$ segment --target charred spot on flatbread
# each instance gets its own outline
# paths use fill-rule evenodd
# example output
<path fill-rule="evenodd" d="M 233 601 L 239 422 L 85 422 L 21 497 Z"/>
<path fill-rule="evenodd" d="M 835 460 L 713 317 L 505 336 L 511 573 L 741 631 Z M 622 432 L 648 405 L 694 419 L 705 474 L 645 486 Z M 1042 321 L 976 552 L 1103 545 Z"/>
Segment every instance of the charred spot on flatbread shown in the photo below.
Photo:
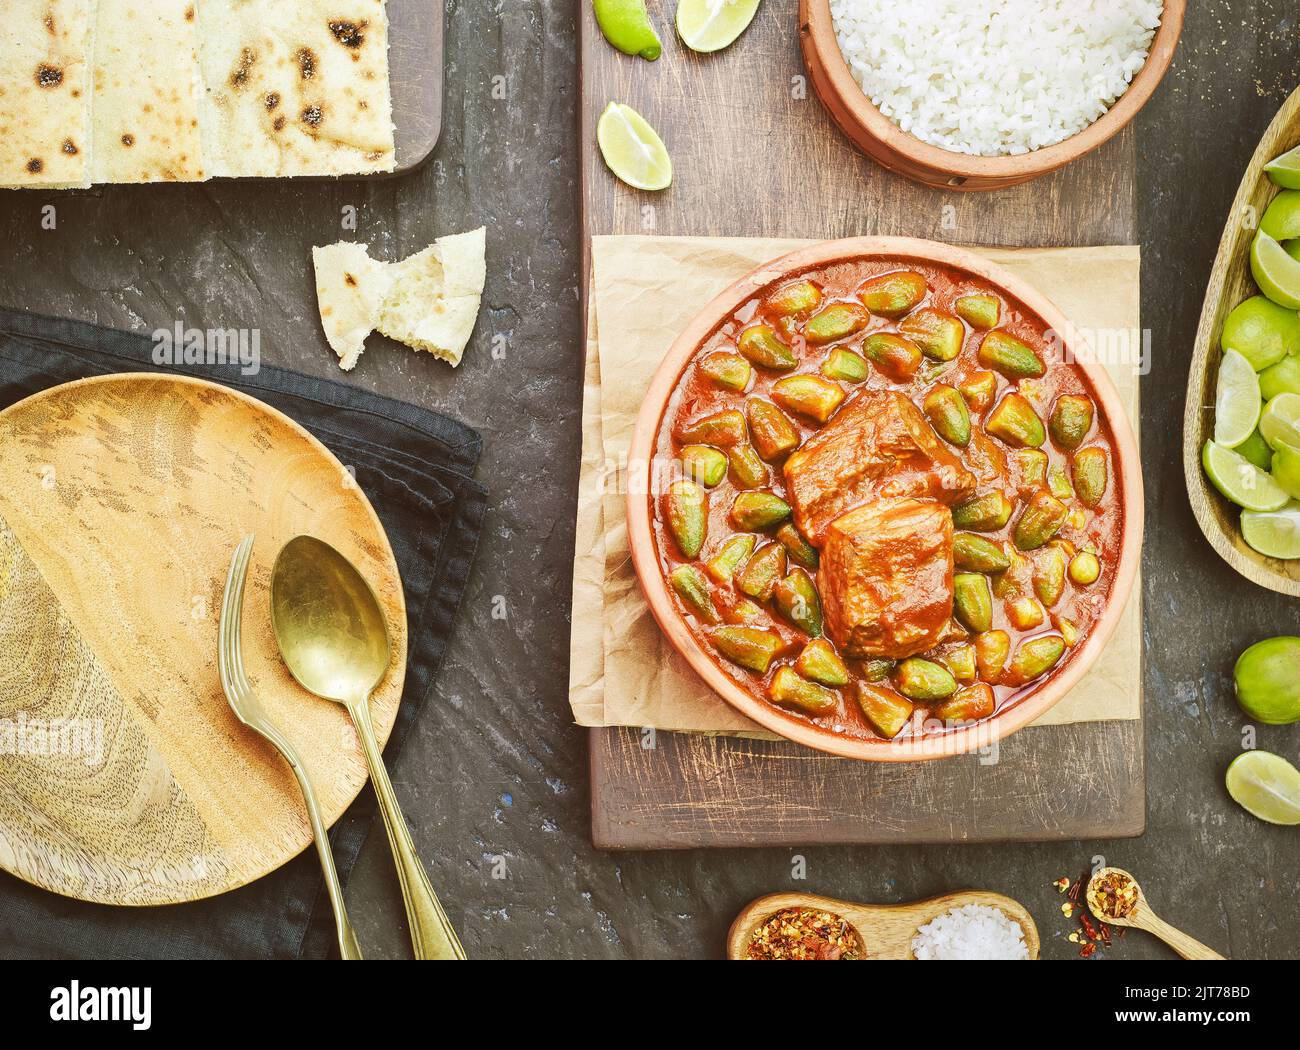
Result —
<path fill-rule="evenodd" d="M 135 136 L 129 133 L 126 133 L 122 135 L 120 140 L 124 146 L 129 148 L 135 145 Z"/>
<path fill-rule="evenodd" d="M 184 17 L 187 22 L 193 22 L 196 15 L 195 6 L 191 5 L 185 11 Z"/>
<path fill-rule="evenodd" d="M 303 109 L 300 115 L 302 122 L 314 129 L 318 128 L 322 122 L 324 117 L 323 108 L 319 105 L 312 105 Z"/>
<path fill-rule="evenodd" d="M 276 116 L 272 123 L 273 129 L 278 132 L 283 130 L 287 123 L 287 118 L 282 114 L 277 116 Z"/>
<path fill-rule="evenodd" d="M 69 155 L 75 155 L 80 151 L 72 139 L 69 138 L 64 140 L 61 147 L 64 154 Z"/>
<path fill-rule="evenodd" d="M 257 60 L 256 54 L 250 48 L 243 48 L 236 65 L 230 76 L 229 81 L 232 87 L 236 89 L 242 89 L 249 79 L 250 73 Z"/>
<path fill-rule="evenodd" d="M 57 67 L 45 64 L 37 66 L 36 81 L 41 88 L 54 88 L 59 86 L 63 83 L 64 75 L 63 70 Z"/>
<path fill-rule="evenodd" d="M 344 279 L 346 284 L 352 287 L 356 287 L 359 283 L 353 274 L 345 272 L 344 275 Z"/>
<path fill-rule="evenodd" d="M 265 106 L 268 111 L 274 111 L 280 105 L 281 97 L 279 93 L 275 92 L 269 92 L 265 97 Z"/>
<path fill-rule="evenodd" d="M 29 173 L 38 174 L 44 170 L 44 163 L 40 158 L 34 157 L 26 163 L 26 169 Z"/>
<path fill-rule="evenodd" d="M 340 19 L 335 19 L 328 22 L 329 29 L 339 43 L 343 46 L 354 50 L 363 46 L 365 39 L 364 33 L 368 26 L 368 21 L 363 21 L 359 23 Z"/>
<path fill-rule="evenodd" d="M 317 59 L 315 54 L 310 48 L 302 47 L 296 52 L 295 56 L 299 69 L 301 79 L 310 80 L 314 78 L 317 67 Z"/>
<path fill-rule="evenodd" d="M 49 33 L 53 35 L 57 33 L 57 25 L 52 13 L 47 13 L 42 20 L 44 26 Z"/>

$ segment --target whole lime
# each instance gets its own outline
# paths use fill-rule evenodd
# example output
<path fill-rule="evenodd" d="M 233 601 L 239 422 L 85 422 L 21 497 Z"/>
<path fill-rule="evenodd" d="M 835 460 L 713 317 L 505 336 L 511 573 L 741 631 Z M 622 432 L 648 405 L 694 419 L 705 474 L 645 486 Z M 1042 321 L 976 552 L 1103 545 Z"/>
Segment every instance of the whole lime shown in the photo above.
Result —
<path fill-rule="evenodd" d="M 1273 302 L 1263 296 L 1255 296 L 1241 303 L 1226 318 L 1221 339 L 1222 347 L 1242 353 L 1256 370 L 1260 371 L 1280 361 L 1290 352 L 1300 352 L 1300 315 Z"/>
<path fill-rule="evenodd" d="M 1300 721 L 1300 637 L 1280 636 L 1257 642 L 1244 651 L 1237 662 L 1234 671 L 1238 703 L 1254 720 L 1267 724 L 1288 724 Z"/>

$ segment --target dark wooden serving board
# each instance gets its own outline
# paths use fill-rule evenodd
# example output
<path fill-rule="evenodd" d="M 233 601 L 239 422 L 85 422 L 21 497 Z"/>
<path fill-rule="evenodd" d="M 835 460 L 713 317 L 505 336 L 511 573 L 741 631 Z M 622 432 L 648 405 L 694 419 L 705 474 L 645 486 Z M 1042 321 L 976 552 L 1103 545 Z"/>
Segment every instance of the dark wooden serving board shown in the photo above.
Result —
<path fill-rule="evenodd" d="M 869 234 L 908 235 L 970 245 L 1031 246 L 1126 244 L 1136 243 L 1135 144 L 1130 130 L 1056 175 L 992 194 L 949 194 L 904 181 L 859 155 L 832 125 L 807 83 L 799 51 L 796 0 L 766 0 L 745 36 L 719 55 L 696 56 L 679 43 L 672 29 L 673 3 L 649 4 L 665 46 L 655 63 L 621 55 L 606 44 L 586 3 L 581 26 L 584 270 L 589 275 L 590 236 L 607 234 L 839 237 Z M 790 743 L 618 729 L 591 730 L 593 842 L 608 849 L 1072 839 L 1140 835 L 1145 827 L 1144 725 L 1140 720 L 1032 727 L 1003 741 L 997 763 L 982 765 L 976 755 L 905 765 L 866 764 L 828 757 Z M 674 158 L 675 185 L 659 195 L 632 191 L 609 176 L 595 143 L 595 123 L 609 100 L 630 104 L 658 129 Z"/>

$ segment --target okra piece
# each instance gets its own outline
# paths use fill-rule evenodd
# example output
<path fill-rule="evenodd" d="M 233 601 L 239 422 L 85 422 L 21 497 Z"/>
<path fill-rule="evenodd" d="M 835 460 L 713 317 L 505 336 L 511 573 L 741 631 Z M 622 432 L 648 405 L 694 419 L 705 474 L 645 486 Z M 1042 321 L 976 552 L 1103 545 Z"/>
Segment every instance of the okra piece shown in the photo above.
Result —
<path fill-rule="evenodd" d="M 1033 580 L 1035 594 L 1044 606 L 1049 609 L 1056 605 L 1064 594 L 1068 561 L 1065 552 L 1058 547 L 1048 545 L 1036 555 Z"/>
<path fill-rule="evenodd" d="M 1049 635 L 1024 641 L 1018 646 L 1010 667 L 1010 674 L 1015 681 L 1022 683 L 1033 681 L 1047 672 L 1059 661 L 1066 648 L 1064 639 L 1059 636 Z"/>
<path fill-rule="evenodd" d="M 1046 433 L 1041 419 L 1029 401 L 1021 395 L 1013 392 L 1006 395 L 993 411 L 985 425 L 985 431 L 1014 448 L 1039 447 L 1045 443 Z"/>
<path fill-rule="evenodd" d="M 1054 465 L 1050 469 L 1048 475 L 1048 489 L 1055 496 L 1064 502 L 1074 498 L 1075 493 L 1068 475 L 1061 467 Z"/>
<path fill-rule="evenodd" d="M 817 285 L 806 279 L 782 286 L 767 300 L 766 306 L 769 311 L 782 316 L 791 316 L 806 313 L 816 308 L 821 301 L 822 294 Z"/>
<path fill-rule="evenodd" d="M 741 444 L 732 448 L 728 455 L 728 460 L 737 488 L 748 489 L 761 488 L 769 482 L 766 468 L 751 445 Z"/>
<path fill-rule="evenodd" d="M 1035 598 L 1022 595 L 1007 603 L 1007 613 L 1008 619 L 1018 630 L 1025 631 L 1039 626 L 1044 622 L 1045 616 L 1043 608 Z"/>
<path fill-rule="evenodd" d="M 938 384 L 926 395 L 922 408 L 933 428 L 943 439 L 956 446 L 963 447 L 969 444 L 971 436 L 971 421 L 968 406 L 962 395 L 952 386 Z"/>
<path fill-rule="evenodd" d="M 941 310 L 926 308 L 913 312 L 899 324 L 899 332 L 919 347 L 925 356 L 938 361 L 952 361 L 960 354 L 965 337 L 965 328 L 956 316 Z"/>
<path fill-rule="evenodd" d="M 1001 545 L 973 533 L 957 533 L 954 538 L 953 547 L 955 569 L 969 572 L 990 573 L 1000 572 L 1010 567 L 1010 560 Z"/>
<path fill-rule="evenodd" d="M 711 642 L 721 655 L 740 666 L 760 674 L 765 674 L 769 668 L 773 659 L 781 652 L 785 644 L 777 633 L 766 629 L 738 626 L 727 626 L 714 629 L 708 634 Z"/>
<path fill-rule="evenodd" d="M 885 680 L 891 676 L 897 664 L 896 660 L 881 658 L 863 660 L 860 666 L 860 671 L 863 677 L 868 681 L 876 682 Z"/>
<path fill-rule="evenodd" d="M 1025 556 L 1013 548 L 1008 553 L 1010 564 L 1008 568 L 994 577 L 992 589 L 995 598 L 1004 599 L 1025 593 L 1030 581 L 1031 564 Z"/>
<path fill-rule="evenodd" d="M 685 558 L 694 559 L 699 553 L 706 537 L 708 512 L 708 498 L 703 488 L 691 480 L 679 480 L 671 484 L 665 492 L 662 503 L 664 518 L 677 546 Z"/>
<path fill-rule="evenodd" d="M 869 373 L 869 365 L 863 357 L 855 352 L 843 347 L 833 349 L 821 366 L 822 373 L 832 379 L 846 382 L 855 383 L 865 380 Z"/>
<path fill-rule="evenodd" d="M 971 682 L 976 678 L 977 672 L 976 650 L 974 644 L 964 644 L 946 653 L 942 659 L 944 664 L 959 682 Z"/>
<path fill-rule="evenodd" d="M 1041 377 L 1046 373 L 1043 361 L 1033 349 L 1017 338 L 1004 331 L 996 330 L 988 332 L 983 338 L 976 356 L 980 364 L 1001 374 L 1012 380 Z"/>
<path fill-rule="evenodd" d="M 1013 505 L 1001 491 L 995 491 L 974 498 L 952 509 L 953 522 L 957 528 L 979 532 L 991 532 L 998 531 L 1006 525 L 1013 511 Z"/>
<path fill-rule="evenodd" d="M 1045 490 L 1039 490 L 1028 503 L 1013 531 L 1013 542 L 1022 551 L 1034 550 L 1042 546 L 1054 537 L 1064 524 L 1069 512 L 1065 504 Z"/>
<path fill-rule="evenodd" d="M 780 544 L 772 543 L 759 549 L 749 560 L 736 580 L 736 585 L 741 592 L 759 601 L 765 601 L 771 597 L 785 573 L 786 563 L 784 548 Z"/>
<path fill-rule="evenodd" d="M 700 371 L 715 384 L 726 389 L 742 393 L 748 386 L 753 372 L 750 362 L 740 355 L 727 352 L 715 352 L 704 358 L 699 365 Z"/>
<path fill-rule="evenodd" d="M 951 698 L 933 709 L 934 716 L 946 722 L 963 722 L 976 721 L 988 717 L 994 713 L 996 702 L 992 687 L 983 683 L 977 683 L 961 689 Z"/>
<path fill-rule="evenodd" d="M 958 298 L 954 307 L 957 315 L 974 328 L 987 330 L 995 327 L 1000 319 L 1000 302 L 996 297 L 988 294 L 975 294 Z"/>
<path fill-rule="evenodd" d="M 1071 581 L 1080 586 L 1089 586 L 1099 578 L 1100 572 L 1100 564 L 1097 556 L 1087 550 L 1076 555 L 1070 562 L 1068 571 Z"/>
<path fill-rule="evenodd" d="M 775 383 L 772 389 L 772 397 L 782 407 L 820 423 L 825 423 L 845 399 L 844 390 L 836 383 L 817 375 L 802 374 L 785 378 Z"/>
<path fill-rule="evenodd" d="M 959 389 L 972 411 L 982 416 L 993 404 L 997 390 L 997 376 L 991 371 L 977 371 L 969 375 L 960 385 Z"/>
<path fill-rule="evenodd" d="M 838 704 L 838 694 L 822 685 L 804 679 L 788 666 L 779 668 L 769 686 L 769 697 L 778 705 L 796 707 L 810 714 L 819 715 L 834 711 Z"/>
<path fill-rule="evenodd" d="M 1080 502 L 1089 508 L 1096 508 L 1101 502 L 1105 494 L 1108 483 L 1108 461 L 1106 452 L 1102 448 L 1093 446 L 1079 451 L 1074 456 L 1072 473 L 1074 488 Z"/>
<path fill-rule="evenodd" d="M 742 534 L 733 536 L 726 541 L 716 555 L 705 566 L 708 575 L 719 584 L 726 584 L 731 581 L 735 573 L 751 556 L 756 545 L 756 536 Z"/>
<path fill-rule="evenodd" d="M 916 307 L 924 298 L 928 291 L 927 283 L 922 275 L 913 271 L 899 271 L 878 276 L 865 281 L 858 290 L 858 297 L 871 313 L 893 319 L 901 317 Z"/>
<path fill-rule="evenodd" d="M 857 698 L 864 715 L 879 734 L 887 739 L 893 739 L 909 723 L 914 711 L 914 705 L 891 689 L 859 680 L 857 684 Z"/>
<path fill-rule="evenodd" d="M 1046 486 L 1049 461 L 1047 454 L 1040 449 L 1034 448 L 1015 449 L 1010 458 L 1015 465 L 1017 481 L 1017 488 L 1021 493 L 1032 492 Z"/>
<path fill-rule="evenodd" d="M 1006 631 L 993 630 L 979 635 L 975 640 L 977 666 L 980 677 L 989 682 L 997 682 L 1003 673 L 1010 651 L 1010 638 Z"/>
<path fill-rule="evenodd" d="M 922 361 L 921 350 L 908 340 L 894 333 L 874 333 L 866 338 L 863 347 L 865 354 L 887 378 L 900 383 L 908 381 L 914 376 Z"/>
<path fill-rule="evenodd" d="M 726 448 L 743 442 L 746 437 L 746 425 L 745 416 L 736 408 L 713 413 L 684 424 L 679 424 L 674 435 L 682 444 L 703 444 Z"/>
<path fill-rule="evenodd" d="M 746 492 L 736 495 L 730 514 L 731 523 L 740 531 L 761 531 L 783 521 L 790 516 L 791 509 L 785 501 L 769 492 Z"/>
<path fill-rule="evenodd" d="M 729 623 L 742 625 L 758 620 L 766 619 L 767 614 L 763 608 L 747 598 L 742 597 L 724 612 L 724 619 Z"/>
<path fill-rule="evenodd" d="M 754 364 L 773 371 L 788 371 L 797 366 L 797 359 L 792 349 L 782 341 L 773 329 L 765 324 L 751 325 L 742 332 L 738 341 L 739 353 Z"/>
<path fill-rule="evenodd" d="M 792 522 L 787 522 L 776 531 L 775 538 L 785 546 L 789 560 L 811 571 L 816 571 L 819 563 L 818 551 L 810 545 Z"/>
<path fill-rule="evenodd" d="M 870 321 L 870 314 L 856 303 L 837 302 L 827 306 L 812 316 L 804 327 L 803 334 L 807 342 L 814 345 L 819 345 L 846 338 L 865 328 Z"/>
<path fill-rule="evenodd" d="M 894 683 L 898 691 L 910 699 L 925 703 L 941 700 L 955 692 L 957 688 L 956 680 L 947 668 L 938 663 L 917 657 L 911 657 L 902 661 L 895 670 Z"/>
<path fill-rule="evenodd" d="M 1077 644 L 1078 638 L 1078 630 L 1076 625 L 1070 619 L 1058 616 L 1054 618 L 1054 622 L 1057 628 L 1060 632 L 1067 647 L 1072 647 Z"/>
<path fill-rule="evenodd" d="M 713 602 L 708 583 L 703 572 L 696 565 L 681 565 L 670 574 L 670 580 L 674 589 L 688 607 L 703 621 L 710 624 L 718 622 L 719 617 Z"/>
<path fill-rule="evenodd" d="M 992 629 L 992 597 L 987 577 L 979 573 L 957 573 L 954 578 L 954 615 L 961 624 L 969 630 L 977 634 Z"/>
<path fill-rule="evenodd" d="M 1067 394 L 1058 397 L 1053 407 L 1049 421 L 1050 432 L 1055 443 L 1064 450 L 1074 452 L 1086 438 L 1092 427 L 1094 415 L 1094 405 L 1088 397 Z"/>
<path fill-rule="evenodd" d="M 822 634 L 823 617 L 819 594 L 810 576 L 804 569 L 796 567 L 775 587 L 772 596 L 773 604 L 780 614 L 811 637 L 816 637 Z"/>
<path fill-rule="evenodd" d="M 800 444 L 799 433 L 793 424 L 778 407 L 770 402 L 756 398 L 750 398 L 745 405 L 752 442 L 759 455 L 768 462 L 775 462 Z"/>
<path fill-rule="evenodd" d="M 829 642 L 822 638 L 818 638 L 809 642 L 804 648 L 795 663 L 795 669 L 801 677 L 829 686 L 838 687 L 846 685 L 849 680 L 849 674 L 846 666 Z"/>
<path fill-rule="evenodd" d="M 690 445 L 683 449 L 680 456 L 685 476 L 708 488 L 712 488 L 721 482 L 726 475 L 728 462 L 727 457 L 713 447 L 704 445 Z"/>

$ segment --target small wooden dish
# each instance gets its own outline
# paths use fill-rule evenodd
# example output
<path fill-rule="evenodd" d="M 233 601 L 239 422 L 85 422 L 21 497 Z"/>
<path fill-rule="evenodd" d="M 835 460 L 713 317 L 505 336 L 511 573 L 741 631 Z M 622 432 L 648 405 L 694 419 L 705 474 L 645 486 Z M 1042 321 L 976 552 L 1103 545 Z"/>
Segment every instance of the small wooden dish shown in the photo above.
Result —
<path fill-rule="evenodd" d="M 1104 144 L 1134 118 L 1156 89 L 1170 64 L 1182 30 L 1187 0 L 1165 0 L 1162 21 L 1151 44 L 1148 58 L 1125 92 L 1107 112 L 1087 128 L 1059 143 L 1022 155 L 988 157 L 974 156 L 941 149 L 904 131 L 877 108 L 854 79 L 840 49 L 833 24 L 829 0 L 799 0 L 800 43 L 813 87 L 834 121 L 855 146 L 883 166 L 903 176 L 937 188 L 966 191 L 1003 188 L 1050 173 Z"/>
<path fill-rule="evenodd" d="M 831 912 L 848 920 L 857 930 L 864 944 L 867 960 L 914 960 L 911 944 L 918 929 L 942 913 L 969 903 L 996 907 L 1022 927 L 1030 961 L 1039 959 L 1040 938 L 1032 916 L 1019 902 L 1000 894 L 969 889 L 915 902 L 896 905 L 869 905 L 803 893 L 779 893 L 758 898 L 742 909 L 731 925 L 727 940 L 727 957 L 731 960 L 743 960 L 753 931 L 776 912 L 790 908 L 806 908 Z"/>
<path fill-rule="evenodd" d="M 1213 435 L 1217 377 L 1222 354 L 1220 338 L 1227 315 L 1244 300 L 1257 293 L 1250 270 L 1249 253 L 1259 218 L 1279 189 L 1262 172 L 1266 163 L 1300 143 L 1300 89 L 1285 103 L 1265 133 L 1247 169 L 1231 208 L 1209 281 L 1189 373 L 1185 407 L 1183 460 L 1188 494 L 1197 522 L 1213 547 L 1236 571 L 1261 586 L 1300 598 L 1300 560 L 1286 561 L 1267 557 L 1250 548 L 1241 535 L 1240 510 L 1215 489 L 1202 469 L 1201 452 L 1205 441 Z"/>

